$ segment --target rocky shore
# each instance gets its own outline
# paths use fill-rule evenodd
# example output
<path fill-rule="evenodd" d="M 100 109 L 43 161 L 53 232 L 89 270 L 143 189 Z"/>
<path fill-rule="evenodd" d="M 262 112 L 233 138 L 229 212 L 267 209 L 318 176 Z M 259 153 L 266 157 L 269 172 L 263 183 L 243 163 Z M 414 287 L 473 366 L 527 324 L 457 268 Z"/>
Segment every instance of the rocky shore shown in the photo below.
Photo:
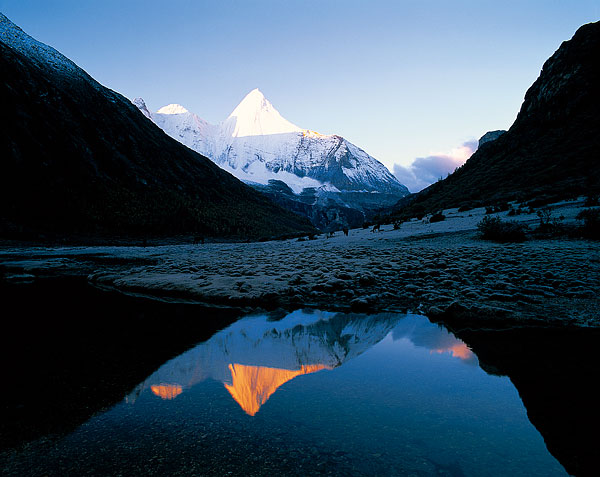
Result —
<path fill-rule="evenodd" d="M 0 252 L 0 265 L 6 280 L 31 280 L 38 276 L 81 275 L 99 287 L 115 288 L 124 292 L 153 296 L 164 300 L 189 301 L 245 309 L 266 309 L 311 307 L 330 310 L 371 312 L 392 311 L 416 311 L 458 327 L 480 326 L 503 327 L 520 323 L 600 327 L 600 246 L 597 242 L 579 239 L 533 239 L 521 243 L 501 244 L 480 240 L 475 226 L 484 214 L 483 209 L 460 213 L 446 210 L 447 219 L 441 223 L 407 222 L 398 231 L 384 225 L 379 233 L 364 229 L 351 230 L 348 237 L 339 232 L 333 237 L 320 236 L 312 240 L 294 240 L 254 243 L 208 243 L 204 245 L 173 245 L 154 247 L 105 247 L 33 248 L 5 247 Z M 555 211 L 573 222 L 577 209 L 576 204 L 564 204 Z M 521 222 L 535 224 L 536 217 L 534 213 L 517 217 Z"/>

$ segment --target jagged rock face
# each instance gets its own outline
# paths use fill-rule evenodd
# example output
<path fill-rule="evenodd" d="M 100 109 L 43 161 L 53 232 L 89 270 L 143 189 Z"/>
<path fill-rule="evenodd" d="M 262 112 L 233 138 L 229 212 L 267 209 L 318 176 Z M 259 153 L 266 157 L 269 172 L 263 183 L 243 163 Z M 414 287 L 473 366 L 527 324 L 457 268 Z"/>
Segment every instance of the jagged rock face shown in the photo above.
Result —
<path fill-rule="evenodd" d="M 489 131 L 486 133 L 479 139 L 478 144 L 478 148 L 482 146 L 484 144 L 488 143 L 497 139 L 503 134 L 507 131 L 505 130 L 496 130 L 494 131 Z"/>
<path fill-rule="evenodd" d="M 280 208 L 203 157 L 170 138 L 148 120 L 125 98 L 101 85 L 57 51 L 36 41 L 0 14 L 0 101 L 5 116 L 11 118 L 0 130 L 0 229 L 19 231 L 23 227 L 33 231 L 49 231 L 61 234 L 82 233 L 114 233 L 174 235 L 182 233 L 214 235 L 260 236 L 313 231 L 307 221 Z"/>
<path fill-rule="evenodd" d="M 330 191 L 356 191 L 390 193 L 403 197 L 409 191 L 378 161 L 359 148 L 338 135 L 324 135 L 297 126 L 283 118 L 259 90 L 255 89 L 246 96 L 225 121 L 217 125 L 211 125 L 179 105 L 169 105 L 152 114 L 151 119 L 170 135 L 189 147 L 205 155 L 222 167 L 248 183 L 267 184 L 269 180 L 282 180 L 298 193 L 305 187 L 321 187 Z M 133 102 L 145 109 L 144 101 L 138 98 Z"/>
<path fill-rule="evenodd" d="M 570 118 L 578 119 L 583 114 L 592 114 L 598 111 L 597 107 L 600 96 L 600 87 L 598 83 L 598 79 L 600 72 L 600 22 L 583 25 L 570 41 L 565 41 L 553 56 L 546 61 L 539 77 L 527 92 L 522 106 L 513 127 L 524 127 L 533 120 L 549 123 L 556 122 L 563 122 Z"/>
<path fill-rule="evenodd" d="M 559 199 L 600 192 L 600 82 L 600 21 L 582 26 L 570 40 L 565 42 L 545 63 L 539 77 L 527 92 L 521 109 L 514 123 L 508 131 L 476 152 L 459 170 L 444 180 L 432 185 L 413 198 L 410 204 L 399 204 L 406 214 L 417 209 L 428 210 L 470 204 L 486 205 L 498 200 L 522 200 L 544 195 Z"/>

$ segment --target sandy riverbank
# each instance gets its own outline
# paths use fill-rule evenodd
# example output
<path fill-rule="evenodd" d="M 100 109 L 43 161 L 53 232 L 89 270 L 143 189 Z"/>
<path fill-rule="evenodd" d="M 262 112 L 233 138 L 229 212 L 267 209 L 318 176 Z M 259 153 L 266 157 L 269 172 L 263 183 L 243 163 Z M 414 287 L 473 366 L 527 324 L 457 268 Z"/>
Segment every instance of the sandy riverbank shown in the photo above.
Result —
<path fill-rule="evenodd" d="M 324 236 L 304 241 L 293 240 L 257 243 L 217 243 L 201 245 L 173 245 L 153 247 L 65 247 L 57 248 L 5 246 L 0 250 L 0 262 L 6 279 L 25 280 L 48 275 L 84 275 L 95 285 L 172 300 L 191 300 L 234 307 L 295 308 L 306 306 L 332 310 L 381 311 L 417 311 L 458 325 L 483 324 L 502 326 L 518 322 L 600 326 L 600 246 L 598 242 L 576 239 L 537 239 L 515 244 L 498 244 L 477 239 L 476 225 L 485 214 L 483 208 L 460 213 L 455 210 L 446 211 L 446 221 L 431 224 L 415 221 L 404 223 L 399 231 L 384 225 L 380 233 L 363 229 L 351 230 L 347 237 L 340 232 L 328 239 Z M 554 205 L 553 216 L 563 215 L 565 223 L 573 222 L 582 205 L 579 201 Z M 516 215 L 516 220 L 534 225 L 538 221 L 537 214 Z"/>

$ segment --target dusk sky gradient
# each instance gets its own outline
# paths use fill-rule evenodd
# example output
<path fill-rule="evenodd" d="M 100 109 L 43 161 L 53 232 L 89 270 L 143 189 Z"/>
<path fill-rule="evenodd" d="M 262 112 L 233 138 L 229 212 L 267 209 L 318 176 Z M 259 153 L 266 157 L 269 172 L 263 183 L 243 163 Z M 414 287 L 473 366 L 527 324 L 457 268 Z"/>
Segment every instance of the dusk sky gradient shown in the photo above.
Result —
<path fill-rule="evenodd" d="M 340 134 L 394 170 L 394 164 L 409 166 L 415 159 L 450 155 L 489 130 L 506 129 L 513 123 L 528 87 L 535 81 L 545 60 L 583 24 L 600 19 L 600 0 L 562 1 L 362 1 L 342 0 L 296 1 L 88 0 L 0 0 L 0 11 L 29 34 L 65 54 L 104 85 L 130 98 L 141 96 L 152 111 L 170 103 L 179 103 L 213 124 L 223 120 L 249 91 L 258 87 L 288 121 L 324 134 Z"/>

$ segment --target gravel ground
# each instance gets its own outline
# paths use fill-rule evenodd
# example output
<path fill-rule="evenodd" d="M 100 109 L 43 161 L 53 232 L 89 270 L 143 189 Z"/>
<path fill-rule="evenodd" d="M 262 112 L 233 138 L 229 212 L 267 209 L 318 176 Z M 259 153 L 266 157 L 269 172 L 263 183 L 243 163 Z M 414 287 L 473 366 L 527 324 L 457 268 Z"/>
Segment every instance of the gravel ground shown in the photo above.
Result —
<path fill-rule="evenodd" d="M 447 220 L 431 224 L 418 221 L 403 223 L 399 231 L 383 225 L 380 233 L 365 229 L 351 230 L 348 237 L 339 232 L 332 238 L 320 236 L 313 240 L 293 240 L 255 243 L 208 243 L 204 245 L 174 245 L 151 247 L 24 247 L 5 245 L 0 248 L 0 266 L 7 280 L 30 280 L 37 276 L 60 274 L 86 275 L 95 285 L 172 300 L 191 300 L 220 305 L 247 308 L 287 308 L 314 307 L 330 310 L 352 310 L 366 312 L 399 311 L 417 311 L 453 324 L 501 327 L 517 323 L 588 326 L 600 326 L 600 243 L 581 239 L 535 239 L 513 244 L 500 244 L 479 240 L 475 227 L 484 215 L 483 208 L 460 213 L 453 209 L 445 212 Z M 563 223 L 573 223 L 582 202 L 554 204 L 552 215 L 564 217 Z M 534 213 L 515 216 L 516 220 L 533 225 L 539 220 Z"/>

